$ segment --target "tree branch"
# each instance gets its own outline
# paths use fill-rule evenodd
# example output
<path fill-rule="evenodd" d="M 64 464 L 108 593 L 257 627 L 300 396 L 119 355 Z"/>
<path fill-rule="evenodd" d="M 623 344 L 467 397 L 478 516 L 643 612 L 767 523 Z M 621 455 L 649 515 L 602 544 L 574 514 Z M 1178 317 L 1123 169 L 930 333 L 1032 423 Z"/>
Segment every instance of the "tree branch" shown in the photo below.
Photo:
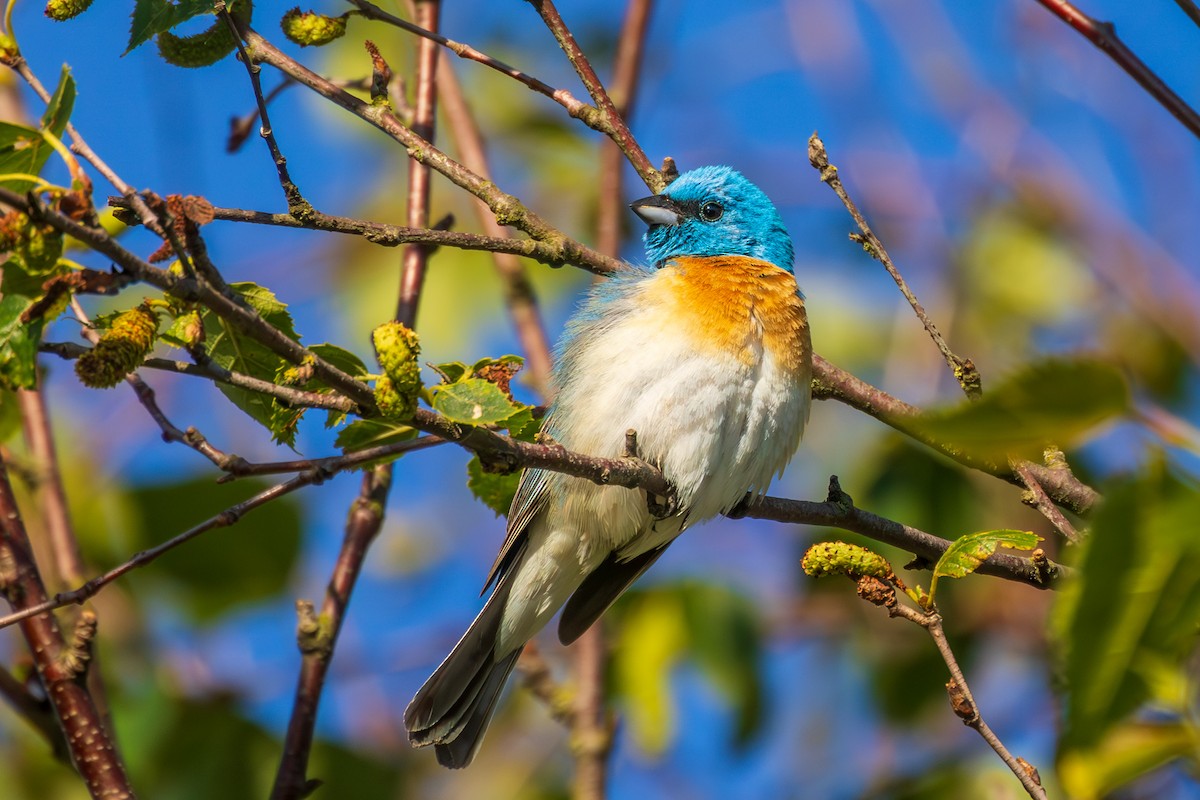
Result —
<path fill-rule="evenodd" d="M 734 519 L 743 516 L 784 522 L 833 527 L 861 534 L 877 541 L 894 546 L 914 554 L 923 562 L 934 563 L 952 543 L 948 540 L 857 508 L 850 497 L 841 490 L 836 476 L 831 476 L 828 498 L 823 502 L 792 500 L 767 496 L 729 513 Z M 995 552 L 979 567 L 978 572 L 1025 584 L 1042 589 L 1055 588 L 1061 580 L 1071 574 L 1071 569 L 1048 560 L 1019 557 Z"/>
<path fill-rule="evenodd" d="M 122 760 L 104 723 L 103 716 L 76 671 L 60 657 L 65 651 L 65 643 L 54 616 L 37 610 L 49 602 L 8 477 L 7 460 L 0 460 L 0 579 L 5 597 L 20 618 L 22 632 L 29 646 L 40 678 L 62 729 L 72 761 L 94 798 L 133 798 L 134 794 Z"/>
<path fill-rule="evenodd" d="M 666 187 L 667 183 L 662 173 L 654 168 L 629 129 L 590 63 L 551 0 L 528 0 L 546 24 L 601 112 L 607 129 L 603 129 L 618 146 L 652 192 L 659 193 Z"/>
<path fill-rule="evenodd" d="M 1036 769 L 1023 759 L 1015 758 L 984 720 L 944 632 L 941 615 L 934 611 L 924 613 L 896 602 L 893 595 L 893 603 L 888 609 L 890 615 L 902 617 L 924 628 L 931 636 L 952 678 L 946 685 L 954 713 L 969 727 L 975 730 L 1006 764 L 1018 779 L 1030 797 L 1036 800 L 1047 800 L 1047 795 Z"/>
<path fill-rule="evenodd" d="M 504 193 L 495 185 L 469 170 L 405 126 L 397 116 L 382 105 L 372 105 L 350 94 L 281 52 L 255 31 L 246 27 L 242 32 L 249 49 L 256 61 L 270 64 L 327 99 L 378 128 L 404 146 L 412 160 L 429 166 L 463 189 L 485 202 L 501 224 L 515 227 L 541 242 L 554 253 L 553 260 L 564 263 L 585 264 L 605 273 L 625 269 L 620 261 L 603 255 L 572 239 L 526 207 L 514 196 Z"/>
<path fill-rule="evenodd" d="M 868 253 L 882 264 L 894 280 L 948 364 L 961 387 L 968 397 L 975 398 L 981 393 L 981 379 L 973 361 L 959 356 L 952 352 L 945 340 L 894 264 L 882 243 L 874 233 L 840 181 L 837 167 L 830 163 L 823 141 L 815 133 L 810 136 L 808 144 L 808 154 L 811 165 L 820 173 L 821 180 L 829 185 L 843 203 L 859 228 L 861 234 L 851 234 L 849 238 L 861 244 Z"/>
<path fill-rule="evenodd" d="M 1195 136 L 1200 137 L 1200 115 L 1172 90 L 1118 38 L 1113 23 L 1099 21 L 1083 13 L 1066 0 L 1036 0 L 1045 8 L 1080 34 L 1114 61 Z"/>

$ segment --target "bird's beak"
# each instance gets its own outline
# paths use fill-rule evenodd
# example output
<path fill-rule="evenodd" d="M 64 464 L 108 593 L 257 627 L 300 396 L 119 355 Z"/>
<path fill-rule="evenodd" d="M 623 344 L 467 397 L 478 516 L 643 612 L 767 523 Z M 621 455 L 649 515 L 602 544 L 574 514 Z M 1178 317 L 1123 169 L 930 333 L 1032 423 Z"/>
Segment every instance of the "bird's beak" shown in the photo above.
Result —
<path fill-rule="evenodd" d="M 654 195 L 636 201 L 630 204 L 630 208 L 645 222 L 649 225 L 678 225 L 682 220 L 684 215 L 679 207 L 668 195 Z"/>

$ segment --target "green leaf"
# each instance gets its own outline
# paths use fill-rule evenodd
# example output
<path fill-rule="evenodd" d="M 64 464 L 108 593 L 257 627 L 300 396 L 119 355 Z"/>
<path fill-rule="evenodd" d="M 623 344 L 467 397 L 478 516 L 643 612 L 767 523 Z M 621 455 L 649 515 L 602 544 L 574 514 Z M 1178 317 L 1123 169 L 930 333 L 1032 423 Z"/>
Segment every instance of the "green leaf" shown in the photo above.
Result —
<path fill-rule="evenodd" d="M 20 432 L 22 419 L 16 392 L 0 385 L 0 444 L 4 444 L 11 438 Z"/>
<path fill-rule="evenodd" d="M 311 346 L 309 350 L 329 363 L 354 378 L 365 379 L 369 373 L 367 366 L 357 355 L 339 346 L 328 343 L 322 343 Z M 326 415 L 325 428 L 332 428 L 344 422 L 347 416 L 346 412 L 331 410 Z M 304 388 L 309 391 L 313 391 L 323 394 L 332 394 L 334 390 L 321 384 L 319 380 L 314 379 L 306 384 Z"/>
<path fill-rule="evenodd" d="M 931 439 L 948 443 L 982 460 L 1002 461 L 1009 456 L 1039 459 L 1045 446 L 1052 443 L 1064 448 L 1088 435 L 1101 423 L 1127 412 L 1131 406 L 1128 388 L 1120 372 L 1111 365 L 1091 360 L 1050 360 L 1028 367 L 994 387 L 987 387 L 981 400 L 965 402 L 952 408 L 924 413 L 911 423 L 918 433 Z"/>
<path fill-rule="evenodd" d="M 364 419 L 353 422 L 340 431 L 334 445 L 346 452 L 354 452 L 373 447 L 396 443 L 416 438 L 418 431 L 406 425 L 373 419 Z M 387 460 L 391 460 L 399 456 L 394 456 Z"/>
<path fill-rule="evenodd" d="M 942 577 L 960 578 L 974 572 L 999 546 L 1017 550 L 1033 550 L 1042 539 L 1032 532 L 1010 529 L 1000 529 L 964 535 L 956 539 L 940 557 L 933 570 L 933 580 Z"/>
<path fill-rule="evenodd" d="M 468 487 L 477 498 L 494 511 L 497 516 L 506 516 L 512 504 L 520 478 L 520 472 L 502 474 L 484 471 L 480 458 L 476 455 L 468 463 Z"/>
<path fill-rule="evenodd" d="M 127 54 L 159 33 L 166 31 L 183 22 L 196 16 L 213 13 L 213 4 L 212 0 L 148 0 L 137 0 L 131 18 L 130 37 L 124 54 Z"/>
<path fill-rule="evenodd" d="M 202 317 L 206 333 L 206 347 L 213 361 L 228 369 L 274 383 L 281 371 L 290 365 L 265 346 L 246 336 L 211 311 L 205 310 Z M 277 403 L 272 396 L 228 385 L 218 384 L 220 391 L 238 407 L 269 430 L 276 440 L 290 445 L 295 435 L 295 413 Z M 286 305 L 279 301 L 270 290 L 252 283 L 235 283 L 230 286 L 267 322 L 294 340 L 299 340 Z"/>
<path fill-rule="evenodd" d="M 37 381 L 37 354 L 44 322 L 42 318 L 25 324 L 20 320 L 21 315 L 30 305 L 30 298 L 16 294 L 6 294 L 0 301 L 0 385 L 10 389 L 21 388 L 35 388 Z"/>
<path fill-rule="evenodd" d="M 1200 492 L 1197 487 L 1170 474 L 1162 465 L 1153 465 L 1141 477 L 1119 481 L 1104 492 L 1105 500 L 1096 513 L 1078 565 L 1078 577 L 1057 594 L 1051 621 L 1054 634 L 1063 651 L 1062 661 L 1067 690 L 1062 750 L 1088 751 L 1098 746 L 1113 727 L 1122 723 L 1147 702 L 1181 711 L 1180 682 L 1186 680 L 1188 660 L 1195 648 L 1195 633 L 1200 622 L 1200 539 L 1195 534 L 1195 522 L 1200 516 Z"/>
<path fill-rule="evenodd" d="M 233 608 L 274 597 L 285 588 L 299 552 L 301 529 L 300 506 L 294 497 L 283 497 L 245 515 L 232 528 L 212 530 L 162 556 L 151 569 L 138 572 L 138 579 L 153 583 L 168 592 L 191 617 L 202 622 L 211 621 Z M 134 504 L 141 524 L 135 526 L 135 550 L 150 548 L 272 485 L 269 481 L 251 478 L 219 485 L 210 476 L 139 488 L 134 492 Z"/>
<path fill-rule="evenodd" d="M 0 121 L 0 174 L 19 173 L 34 175 L 40 174 L 53 149 L 42 136 L 40 131 L 23 126 Z M 30 180 L 13 179 L 0 181 L 0 185 L 18 192 L 29 190 L 34 185 Z"/>
<path fill-rule="evenodd" d="M 474 375 L 484 368 L 489 366 L 498 365 L 513 365 L 520 367 L 524 365 L 525 361 L 523 357 L 510 354 L 494 358 L 490 357 L 481 358 L 470 367 L 470 373 Z"/>
<path fill-rule="evenodd" d="M 1107 732 L 1095 746 L 1084 750 L 1069 750 L 1060 755 L 1058 774 L 1068 796 L 1082 800 L 1106 797 L 1123 785 L 1177 758 L 1190 758 L 1194 761 L 1200 741 L 1196 728 L 1184 722 L 1162 723 L 1135 723 L 1121 725 Z"/>
<path fill-rule="evenodd" d="M 506 428 L 513 437 L 523 441 L 532 442 L 541 428 L 541 420 L 534 419 L 533 406 L 521 406 L 512 416 L 499 423 L 501 427 Z"/>
<path fill-rule="evenodd" d="M 999 546 L 1017 550 L 1032 550 L 1042 538 L 1031 532 L 1009 529 L 1001 529 L 964 535 L 953 541 L 935 565 L 931 579 L 929 593 L 930 605 L 934 602 L 937 583 L 940 577 L 960 578 L 974 572 Z"/>
<path fill-rule="evenodd" d="M 464 377 L 469 374 L 471 368 L 461 362 L 456 361 L 430 365 L 434 370 L 440 374 L 443 378 L 444 383 L 449 384 L 455 383 Z"/>
<path fill-rule="evenodd" d="M 640 594 L 631 600 L 621 617 L 622 623 L 616 633 L 613 651 L 613 676 L 616 688 L 624 700 L 625 713 L 633 740 L 645 752 L 656 754 L 663 752 L 674 736 L 674 710 L 671 702 L 670 677 L 672 669 L 682 656 L 688 640 L 688 633 L 681 604 L 677 596 L 664 590 Z"/>
<path fill-rule="evenodd" d="M 361 358 L 340 346 L 329 343 L 314 344 L 307 349 L 353 378 L 364 379 L 369 373 L 368 368 Z M 315 388 L 308 384 L 305 388 Z"/>
<path fill-rule="evenodd" d="M 54 149 L 43 139 L 42 132 L 25 126 L 4 122 L 0 126 L 0 174 L 21 173 L 36 175 L 40 174 Z M 76 95 L 75 84 L 68 67 L 64 66 L 56 89 L 42 118 L 42 125 L 56 136 L 61 137 L 68 121 Z M 0 185 L 15 191 L 26 191 L 34 185 L 28 180 L 3 180 Z"/>
<path fill-rule="evenodd" d="M 466 424 L 477 425 L 501 423 L 515 414 L 519 409 L 494 383 L 478 378 L 467 378 L 451 384 L 433 387 L 433 408 L 451 421 Z"/>
<path fill-rule="evenodd" d="M 668 746 L 674 734 L 674 713 L 669 682 L 673 667 L 685 657 L 692 659 L 701 672 L 731 706 L 736 717 L 733 733 L 734 746 L 744 746 L 760 728 L 765 695 L 760 673 L 761 644 L 762 638 L 756 608 L 748 599 L 726 588 L 690 581 L 662 587 L 628 592 L 611 614 L 614 634 L 613 665 L 614 689 L 621 698 L 635 741 L 648 753 L 657 754 Z"/>
<path fill-rule="evenodd" d="M 69 67 L 64 64 L 61 71 L 59 83 L 49 102 L 41 120 L 42 128 L 48 130 L 56 136 L 61 138 L 72 112 L 76 96 L 76 86 Z"/>

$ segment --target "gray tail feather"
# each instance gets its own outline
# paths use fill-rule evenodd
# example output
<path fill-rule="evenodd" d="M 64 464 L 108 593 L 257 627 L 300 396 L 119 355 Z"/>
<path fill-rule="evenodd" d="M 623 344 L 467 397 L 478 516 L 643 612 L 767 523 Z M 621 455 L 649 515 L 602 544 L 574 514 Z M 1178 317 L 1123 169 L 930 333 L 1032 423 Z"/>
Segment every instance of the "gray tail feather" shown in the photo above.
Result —
<path fill-rule="evenodd" d="M 443 766 L 454 769 L 468 766 L 476 754 L 493 715 L 498 698 L 523 648 L 521 648 L 491 667 L 483 681 L 483 685 L 464 712 L 462 721 L 457 727 L 453 740 L 435 745 L 437 760 Z"/>
<path fill-rule="evenodd" d="M 621 561 L 614 552 L 599 566 L 588 575 L 567 601 L 563 609 L 558 630 L 561 643 L 568 646 L 576 640 L 615 602 L 618 597 L 660 557 L 670 542 L 646 552 L 626 561 Z"/>
<path fill-rule="evenodd" d="M 522 648 L 506 654 L 495 653 L 496 640 L 509 588 L 503 580 L 475 620 L 448 656 L 419 690 L 405 712 L 404 720 L 412 747 L 435 745 L 439 762 L 448 767 L 459 768 L 467 766 L 473 758 L 494 711 L 497 700 Z"/>

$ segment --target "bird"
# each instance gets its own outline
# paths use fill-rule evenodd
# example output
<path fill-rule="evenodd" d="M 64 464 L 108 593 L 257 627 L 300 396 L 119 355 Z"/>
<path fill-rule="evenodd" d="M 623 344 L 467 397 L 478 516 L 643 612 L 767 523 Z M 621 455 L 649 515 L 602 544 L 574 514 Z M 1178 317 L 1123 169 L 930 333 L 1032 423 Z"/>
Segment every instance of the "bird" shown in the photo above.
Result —
<path fill-rule="evenodd" d="M 558 631 L 562 644 L 570 644 L 587 630 L 687 527 L 730 511 L 764 492 L 797 451 L 811 404 L 812 347 L 803 296 L 793 274 L 793 243 L 774 204 L 758 186 L 729 166 L 705 166 L 682 173 L 660 193 L 631 203 L 630 209 L 648 225 L 643 237 L 646 260 L 597 283 L 568 322 L 555 352 L 554 395 L 542 432 L 569 450 L 600 457 L 620 457 L 626 452 L 627 431 L 635 431 L 638 456 L 658 468 L 675 491 L 669 514 L 653 513 L 645 490 L 606 485 L 537 468 L 524 470 L 508 515 L 507 535 L 483 588 L 496 586 L 473 623 L 406 708 L 404 719 L 412 747 L 434 746 L 440 765 L 463 768 L 475 757 L 505 683 L 526 643 L 562 608 Z"/>

